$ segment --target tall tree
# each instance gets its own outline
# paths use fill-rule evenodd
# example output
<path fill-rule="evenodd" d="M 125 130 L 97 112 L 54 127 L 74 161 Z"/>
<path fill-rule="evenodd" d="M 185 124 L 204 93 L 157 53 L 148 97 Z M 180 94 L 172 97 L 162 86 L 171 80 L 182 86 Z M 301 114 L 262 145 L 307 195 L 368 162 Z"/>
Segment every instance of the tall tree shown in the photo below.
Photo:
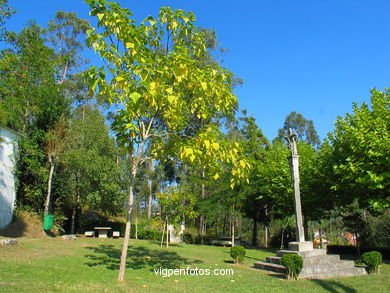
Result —
<path fill-rule="evenodd" d="M 22 133 L 20 145 L 20 153 L 17 164 L 18 186 L 17 192 L 18 202 L 22 204 L 31 204 L 38 213 L 43 209 L 48 187 L 48 181 L 50 166 L 47 166 L 48 162 L 45 150 L 48 142 L 47 134 L 50 129 L 54 129 L 60 118 L 69 114 L 69 101 L 65 96 L 63 90 L 56 82 L 56 57 L 53 51 L 45 45 L 41 28 L 34 23 L 32 23 L 18 34 L 10 34 L 7 39 L 10 48 L 2 51 L 0 62 L 0 73 L 2 77 L 0 83 L 1 112 L 6 115 L 4 119 L 4 124 Z"/>
<path fill-rule="evenodd" d="M 70 207 L 72 211 L 71 233 L 74 233 L 75 227 L 75 219 L 83 210 L 88 209 L 108 214 L 116 214 L 123 210 L 124 193 L 121 191 L 126 188 L 120 184 L 121 177 L 120 170 L 116 160 L 117 158 L 117 151 L 113 139 L 109 135 L 109 130 L 105 123 L 104 117 L 96 108 L 91 105 L 84 108 L 78 107 L 75 112 L 70 124 L 65 148 L 61 156 L 65 169 L 62 176 L 65 177 L 64 184 L 66 184 Z"/>
<path fill-rule="evenodd" d="M 390 206 L 390 167 L 389 163 L 390 153 L 389 143 L 390 139 L 390 89 L 386 89 L 384 92 L 373 89 L 371 92 L 371 101 L 370 105 L 364 102 L 360 106 L 356 104 L 353 105 L 353 112 L 337 119 L 334 131 L 329 136 L 330 152 L 328 152 L 327 162 L 333 167 L 334 173 L 334 180 L 331 187 L 340 197 L 344 199 L 344 203 L 351 203 L 356 199 L 362 207 L 381 210 Z"/>
<path fill-rule="evenodd" d="M 265 239 L 264 243 L 267 247 L 268 239 L 268 229 L 270 221 L 272 197 L 264 196 L 261 190 L 262 182 L 258 180 L 258 176 L 259 169 L 264 162 L 264 158 L 267 152 L 270 148 L 270 143 L 261 130 L 256 124 L 255 119 L 251 117 L 244 116 L 240 118 L 241 123 L 239 129 L 246 156 L 251 158 L 253 167 L 251 170 L 249 183 L 243 184 L 240 191 L 244 195 L 245 201 L 243 208 L 244 215 L 252 219 L 253 220 L 252 239 L 252 245 L 257 246 L 257 225 L 259 222 L 263 224 L 265 228 Z"/>
<path fill-rule="evenodd" d="M 6 32 L 5 25 L 6 19 L 10 18 L 15 12 L 12 8 L 8 3 L 8 0 L 0 0 L 0 40 L 3 40 L 4 37 Z"/>
<path fill-rule="evenodd" d="M 45 148 L 50 166 L 50 169 L 48 179 L 47 194 L 44 211 L 44 215 L 48 214 L 51 198 L 52 185 L 53 177 L 54 172 L 57 161 L 65 146 L 65 142 L 67 134 L 67 127 L 65 119 L 61 119 L 54 127 L 47 132 L 47 136 Z"/>
<path fill-rule="evenodd" d="M 51 45 L 52 45 L 59 59 L 58 65 L 60 66 L 58 80 L 61 85 L 66 79 L 70 79 L 75 74 L 75 70 L 81 66 L 85 61 L 80 54 L 84 49 L 86 37 L 86 31 L 90 28 L 88 20 L 79 19 L 76 13 L 70 12 L 59 11 L 55 14 L 55 18 L 49 22 L 48 27 L 45 32 Z"/>
<path fill-rule="evenodd" d="M 211 119 L 219 113 L 232 111 L 237 102 L 231 90 L 231 75 L 227 70 L 214 65 L 207 66 L 196 61 L 201 55 L 206 54 L 205 38 L 202 32 L 194 26 L 195 15 L 179 10 L 174 11 L 166 7 L 161 9 L 158 19 L 149 16 L 137 26 L 128 9 L 121 8 L 118 3 L 88 0 L 91 10 L 91 14 L 98 17 L 98 26 L 103 29 L 99 34 L 94 31 L 89 32 L 89 43 L 107 62 L 106 69 L 112 74 L 112 78 L 108 79 L 103 69 L 92 68 L 89 72 L 90 82 L 92 89 L 99 87 L 99 93 L 107 97 L 109 102 L 121 104 L 121 109 L 117 113 L 113 126 L 120 141 L 128 146 L 132 160 L 131 183 L 129 194 L 127 219 L 118 280 L 122 282 L 124 278 L 130 231 L 131 214 L 133 207 L 135 178 L 141 164 L 148 160 L 146 148 L 150 148 L 152 156 L 167 156 L 169 152 L 181 153 L 181 159 L 194 161 L 204 155 L 203 150 L 207 150 L 207 156 L 231 161 L 237 165 L 236 175 L 243 175 L 246 162 L 237 160 L 237 148 L 218 143 L 218 129 L 210 127 L 192 137 L 185 135 L 192 117 Z M 216 169 L 218 161 L 213 161 Z"/>
<path fill-rule="evenodd" d="M 61 89 L 57 86 L 55 81 L 56 69 L 56 57 L 52 49 L 46 46 L 42 34 L 41 28 L 33 22 L 29 26 L 25 28 L 18 34 L 9 35 L 8 42 L 11 47 L 1 53 L 0 71 L 2 78 L 0 82 L 0 97 L 2 102 L 0 105 L 7 114 L 6 121 L 7 126 L 17 130 L 25 132 L 28 129 L 35 126 L 45 131 L 50 128 L 52 128 L 62 114 L 68 110 L 66 100 Z"/>
<path fill-rule="evenodd" d="M 313 121 L 305 119 L 303 115 L 294 111 L 293 111 L 286 117 L 283 128 L 278 130 L 278 136 L 280 139 L 284 139 L 284 137 L 288 136 L 288 132 L 291 127 L 293 132 L 297 133 L 298 140 L 302 140 L 309 144 L 316 146 L 320 145 L 320 140 L 318 135 L 314 127 Z"/>

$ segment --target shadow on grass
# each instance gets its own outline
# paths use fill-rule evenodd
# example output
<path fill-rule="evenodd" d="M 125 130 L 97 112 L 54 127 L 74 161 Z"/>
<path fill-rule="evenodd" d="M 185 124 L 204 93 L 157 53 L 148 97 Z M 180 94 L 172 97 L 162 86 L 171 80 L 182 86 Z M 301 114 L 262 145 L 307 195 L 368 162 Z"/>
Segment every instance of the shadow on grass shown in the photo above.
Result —
<path fill-rule="evenodd" d="M 310 280 L 313 282 L 319 285 L 325 289 L 326 291 L 334 293 L 353 293 L 358 291 L 353 288 L 349 287 L 341 283 L 336 281 L 326 280 Z"/>
<path fill-rule="evenodd" d="M 169 243 L 169 247 L 181 247 L 179 248 L 185 247 L 182 244 L 178 243 Z M 149 242 L 157 245 L 160 246 L 161 242 L 160 240 L 149 240 Z M 163 242 L 163 246 L 165 249 L 166 245 L 166 242 Z"/>
<path fill-rule="evenodd" d="M 175 252 L 161 249 L 150 249 L 142 246 L 140 247 L 129 247 L 127 263 L 126 268 L 141 269 L 146 268 L 152 271 L 158 268 L 165 268 L 174 269 L 182 267 L 184 265 L 189 265 L 203 263 L 201 260 L 192 260 L 181 257 Z M 119 269 L 121 250 L 122 249 L 116 248 L 112 245 L 100 245 L 97 247 L 86 247 L 86 249 L 91 251 L 95 254 L 89 254 L 85 256 L 92 261 L 85 264 L 91 267 L 104 266 L 108 269 L 113 270 Z"/>
<path fill-rule="evenodd" d="M 256 258 L 248 256 L 245 256 L 246 259 L 249 259 L 257 261 L 263 261 L 266 259 L 264 258 Z"/>

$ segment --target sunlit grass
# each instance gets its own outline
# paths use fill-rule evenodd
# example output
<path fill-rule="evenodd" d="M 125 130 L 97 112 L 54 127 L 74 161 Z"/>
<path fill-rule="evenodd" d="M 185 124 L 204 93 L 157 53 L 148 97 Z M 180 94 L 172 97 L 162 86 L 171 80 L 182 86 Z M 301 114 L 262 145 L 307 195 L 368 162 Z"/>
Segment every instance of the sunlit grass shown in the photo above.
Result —
<path fill-rule="evenodd" d="M 253 263 L 273 254 L 274 250 L 247 250 L 247 255 L 243 265 L 236 265 L 232 263 L 229 254 L 229 248 L 198 245 L 173 245 L 167 249 L 159 247 L 159 243 L 139 240 L 132 240 L 129 249 L 128 263 L 125 277 L 126 281 L 122 283 L 116 282 L 122 239 L 103 239 L 79 238 L 75 241 L 66 241 L 59 238 L 37 239 L 20 238 L 17 246 L 0 247 L 0 292 L 390 292 L 390 265 L 383 265 L 379 275 L 371 275 L 356 277 L 325 280 L 308 280 L 288 281 L 253 268 Z M 154 269 L 174 268 L 223 269 L 234 269 L 234 276 L 175 276 L 165 277 L 155 274 Z"/>

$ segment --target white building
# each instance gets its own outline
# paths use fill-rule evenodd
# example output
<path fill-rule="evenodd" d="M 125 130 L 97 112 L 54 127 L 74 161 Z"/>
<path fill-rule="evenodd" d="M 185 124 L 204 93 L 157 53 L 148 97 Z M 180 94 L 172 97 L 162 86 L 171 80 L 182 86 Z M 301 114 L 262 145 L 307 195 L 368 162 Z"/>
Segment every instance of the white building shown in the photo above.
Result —
<path fill-rule="evenodd" d="M 4 228 L 11 223 L 12 219 L 16 195 L 15 194 L 14 165 L 15 167 L 15 154 L 17 149 L 17 145 L 16 145 L 18 137 L 19 137 L 17 133 L 9 129 L 0 126 L 0 230 Z"/>

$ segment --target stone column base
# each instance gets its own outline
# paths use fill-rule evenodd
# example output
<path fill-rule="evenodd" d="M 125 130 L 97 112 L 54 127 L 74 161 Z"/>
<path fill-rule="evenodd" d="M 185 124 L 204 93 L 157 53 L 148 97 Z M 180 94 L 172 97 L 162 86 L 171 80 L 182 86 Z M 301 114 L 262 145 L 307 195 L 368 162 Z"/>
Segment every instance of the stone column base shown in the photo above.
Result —
<path fill-rule="evenodd" d="M 314 249 L 313 247 L 313 243 L 310 241 L 306 241 L 304 242 L 290 242 L 288 246 L 288 249 L 292 251 L 300 251 L 298 252 L 305 251 L 310 251 Z"/>

